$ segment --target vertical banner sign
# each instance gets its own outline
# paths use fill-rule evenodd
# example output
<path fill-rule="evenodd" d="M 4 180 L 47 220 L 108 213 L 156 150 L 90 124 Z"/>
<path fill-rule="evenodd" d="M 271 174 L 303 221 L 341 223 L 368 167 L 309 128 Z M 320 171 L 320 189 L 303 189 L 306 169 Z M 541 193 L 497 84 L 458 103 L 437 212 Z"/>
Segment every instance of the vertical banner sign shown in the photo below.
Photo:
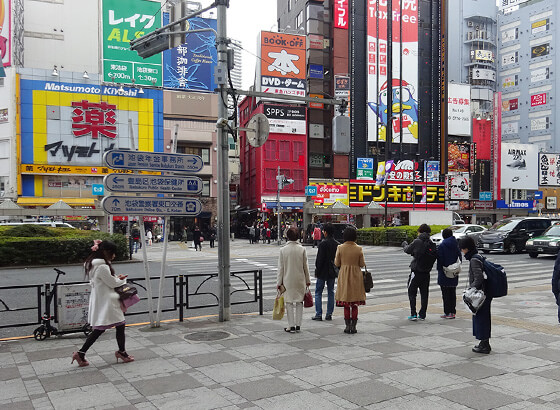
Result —
<path fill-rule="evenodd" d="M 129 41 L 154 31 L 161 27 L 160 2 L 145 0 L 103 0 L 103 8 L 102 12 L 103 26 L 102 35 L 103 81 L 124 84 L 132 84 L 162 87 L 162 58 L 160 53 L 148 58 L 144 59 L 129 48 Z"/>
<path fill-rule="evenodd" d="M 348 4 L 349 0 L 335 0 L 334 5 L 334 27 L 341 29 L 348 29 Z"/>
<path fill-rule="evenodd" d="M 448 135 L 467 136 L 471 136 L 471 118 L 470 95 L 470 85 L 458 84 L 448 84 L 448 91 L 447 107 L 448 111 Z"/>
<path fill-rule="evenodd" d="M 0 0 L 0 56 L 4 67 L 8 67 L 11 66 L 11 0 Z"/>
<path fill-rule="evenodd" d="M 560 186 L 560 154 L 556 153 L 539 153 L 539 158 L 538 162 L 539 170 L 539 177 L 538 186 L 553 186 L 555 187 Z"/>
<path fill-rule="evenodd" d="M 418 52 L 418 0 L 402 0 L 402 17 L 399 1 L 394 1 L 392 13 L 387 11 L 387 1 L 369 1 L 367 13 L 368 92 L 367 96 L 368 106 L 368 141 L 376 141 L 379 134 L 379 141 L 386 141 L 387 126 L 393 127 L 393 142 L 400 142 L 401 126 L 402 120 L 403 136 L 402 143 L 418 143 L 418 137 Z M 398 62 L 400 58 L 400 49 L 402 41 L 402 73 L 398 63 L 393 65 L 393 76 L 392 84 L 387 85 L 387 16 L 392 16 L 393 32 L 393 61 Z M 387 114 L 388 93 L 392 93 L 393 109 L 399 107 L 398 111 L 393 111 L 392 122 Z M 402 34 L 400 29 L 402 19 Z"/>
<path fill-rule="evenodd" d="M 495 92 L 494 95 L 493 118 L 492 151 L 492 173 L 493 177 L 492 179 L 493 195 L 494 199 L 499 200 L 501 199 L 500 184 L 500 171 L 501 153 L 500 149 L 501 145 L 501 118 L 502 114 L 501 107 L 502 109 L 501 92 Z"/>
<path fill-rule="evenodd" d="M 350 76 L 345 76 L 335 75 L 335 85 L 334 89 L 335 93 L 335 98 L 340 99 L 345 99 L 348 103 L 347 108 L 344 114 L 344 116 L 350 117 Z"/>
<path fill-rule="evenodd" d="M 477 153 L 477 159 L 486 160 L 491 160 L 492 156 L 491 155 L 492 126 L 491 121 L 486 119 L 479 119 L 473 118 L 473 126 L 472 131 L 473 141 L 476 145 Z"/>
<path fill-rule="evenodd" d="M 179 46 L 163 52 L 163 87 L 168 88 L 187 90 L 213 92 L 216 86 L 214 79 L 214 71 L 217 65 L 216 34 L 212 31 L 204 31 L 206 32 L 188 33 L 185 36 L 185 42 Z M 186 30 L 193 30 L 210 29 L 217 30 L 217 21 L 214 19 L 208 19 L 197 17 L 187 20 Z M 164 13 L 164 24 L 167 24 L 169 19 L 169 13 Z"/>
<path fill-rule="evenodd" d="M 306 97 L 306 37 L 286 34 L 262 31 L 260 35 L 259 57 L 260 59 L 258 84 L 260 91 L 275 94 L 281 94 L 302 97 Z"/>

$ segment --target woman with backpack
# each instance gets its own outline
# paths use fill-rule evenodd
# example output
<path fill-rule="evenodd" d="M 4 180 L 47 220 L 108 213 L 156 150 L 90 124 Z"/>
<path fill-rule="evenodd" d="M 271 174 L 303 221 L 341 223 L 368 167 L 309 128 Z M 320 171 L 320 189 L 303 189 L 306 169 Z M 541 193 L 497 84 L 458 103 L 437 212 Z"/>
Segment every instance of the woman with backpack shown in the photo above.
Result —
<path fill-rule="evenodd" d="M 484 267 L 483 258 L 479 255 L 473 237 L 465 237 L 459 242 L 459 246 L 466 260 L 470 261 L 469 266 L 469 287 L 485 291 L 485 300 L 475 315 L 472 316 L 473 330 L 473 336 L 480 341 L 479 344 L 472 348 L 473 352 L 484 354 L 489 354 L 491 350 L 489 342 L 491 335 L 491 308 L 492 296 L 490 292 L 486 292 L 486 281 L 484 277 Z"/>
<path fill-rule="evenodd" d="M 451 229 L 447 228 L 442 231 L 443 240 L 437 249 L 437 258 L 438 284 L 441 288 L 443 303 L 444 314 L 439 317 L 445 319 L 454 319 L 456 314 L 456 290 L 458 283 L 458 272 L 451 272 L 451 267 L 459 261 L 459 263 L 462 261 L 461 252 L 460 252 L 457 239 L 454 237 Z M 460 272 L 460 263 L 458 268 Z"/>
<path fill-rule="evenodd" d="M 428 303 L 430 276 L 430 272 L 437 258 L 436 247 L 430 238 L 431 228 L 426 224 L 422 224 L 418 229 L 418 237 L 409 245 L 405 240 L 402 245 L 405 253 L 412 255 L 413 259 L 410 265 L 411 271 L 408 281 L 408 291 L 411 313 L 407 320 L 415 321 L 418 320 L 425 321 Z M 421 308 L 417 313 L 416 308 L 416 299 L 418 290 L 420 291 L 421 299 Z"/>

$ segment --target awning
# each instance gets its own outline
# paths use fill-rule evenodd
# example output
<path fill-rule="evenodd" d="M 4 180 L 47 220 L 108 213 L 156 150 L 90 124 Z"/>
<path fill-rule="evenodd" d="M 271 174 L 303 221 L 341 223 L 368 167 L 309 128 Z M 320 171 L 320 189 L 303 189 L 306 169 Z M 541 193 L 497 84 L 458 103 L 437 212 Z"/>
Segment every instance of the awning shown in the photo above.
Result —
<path fill-rule="evenodd" d="M 287 208 L 298 209 L 303 208 L 304 203 L 302 202 L 280 202 L 282 208 Z M 266 205 L 267 209 L 275 209 L 277 206 L 277 202 L 266 202 Z"/>
<path fill-rule="evenodd" d="M 17 204 L 23 206 L 43 206 L 47 207 L 52 205 L 58 202 L 58 201 L 62 201 L 67 204 L 71 206 L 76 207 L 89 206 L 87 207 L 95 206 L 95 198 L 59 198 L 37 197 L 19 197 L 17 200 Z"/>

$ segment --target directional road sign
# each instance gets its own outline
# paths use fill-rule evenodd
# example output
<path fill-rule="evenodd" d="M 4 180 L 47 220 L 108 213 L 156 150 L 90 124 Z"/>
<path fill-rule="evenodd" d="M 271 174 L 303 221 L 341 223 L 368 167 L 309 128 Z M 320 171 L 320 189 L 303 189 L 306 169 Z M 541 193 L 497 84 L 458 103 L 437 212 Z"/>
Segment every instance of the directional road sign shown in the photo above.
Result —
<path fill-rule="evenodd" d="M 189 194 L 194 195 L 202 192 L 203 182 L 200 178 L 192 176 L 179 176 L 175 177 L 161 176 L 148 176 L 132 175 L 110 174 L 104 177 L 104 184 L 109 190 L 119 192 L 133 192 L 142 193 L 146 192 L 178 194 Z"/>
<path fill-rule="evenodd" d="M 199 172 L 203 167 L 203 162 L 200 156 L 187 154 L 176 154 L 158 153 L 137 151 L 117 150 L 110 150 L 104 154 L 103 158 L 106 165 L 112 168 L 119 169 L 129 169 L 159 171 L 188 172 Z"/>
<path fill-rule="evenodd" d="M 199 200 L 192 198 L 173 198 L 151 197 L 117 196 L 108 196 L 103 199 L 102 204 L 103 209 L 109 214 L 120 215 L 150 215 L 167 216 L 171 215 L 182 216 L 197 216 L 202 210 L 202 205 Z"/>
<path fill-rule="evenodd" d="M 357 158 L 357 169 L 364 169 L 373 170 L 373 158 Z"/>

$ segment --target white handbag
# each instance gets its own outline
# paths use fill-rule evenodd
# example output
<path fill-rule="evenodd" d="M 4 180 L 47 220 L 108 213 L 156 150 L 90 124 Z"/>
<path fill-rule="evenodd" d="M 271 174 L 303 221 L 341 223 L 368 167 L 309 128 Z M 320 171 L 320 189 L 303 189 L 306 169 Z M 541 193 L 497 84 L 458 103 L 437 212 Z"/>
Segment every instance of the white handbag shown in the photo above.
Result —
<path fill-rule="evenodd" d="M 463 291 L 463 300 L 465 304 L 471 313 L 476 314 L 485 301 L 486 297 L 483 291 L 475 288 L 468 288 Z"/>
<path fill-rule="evenodd" d="M 452 279 L 458 276 L 461 271 L 461 260 L 458 258 L 456 262 L 448 266 L 443 266 L 443 271 L 446 277 Z"/>

